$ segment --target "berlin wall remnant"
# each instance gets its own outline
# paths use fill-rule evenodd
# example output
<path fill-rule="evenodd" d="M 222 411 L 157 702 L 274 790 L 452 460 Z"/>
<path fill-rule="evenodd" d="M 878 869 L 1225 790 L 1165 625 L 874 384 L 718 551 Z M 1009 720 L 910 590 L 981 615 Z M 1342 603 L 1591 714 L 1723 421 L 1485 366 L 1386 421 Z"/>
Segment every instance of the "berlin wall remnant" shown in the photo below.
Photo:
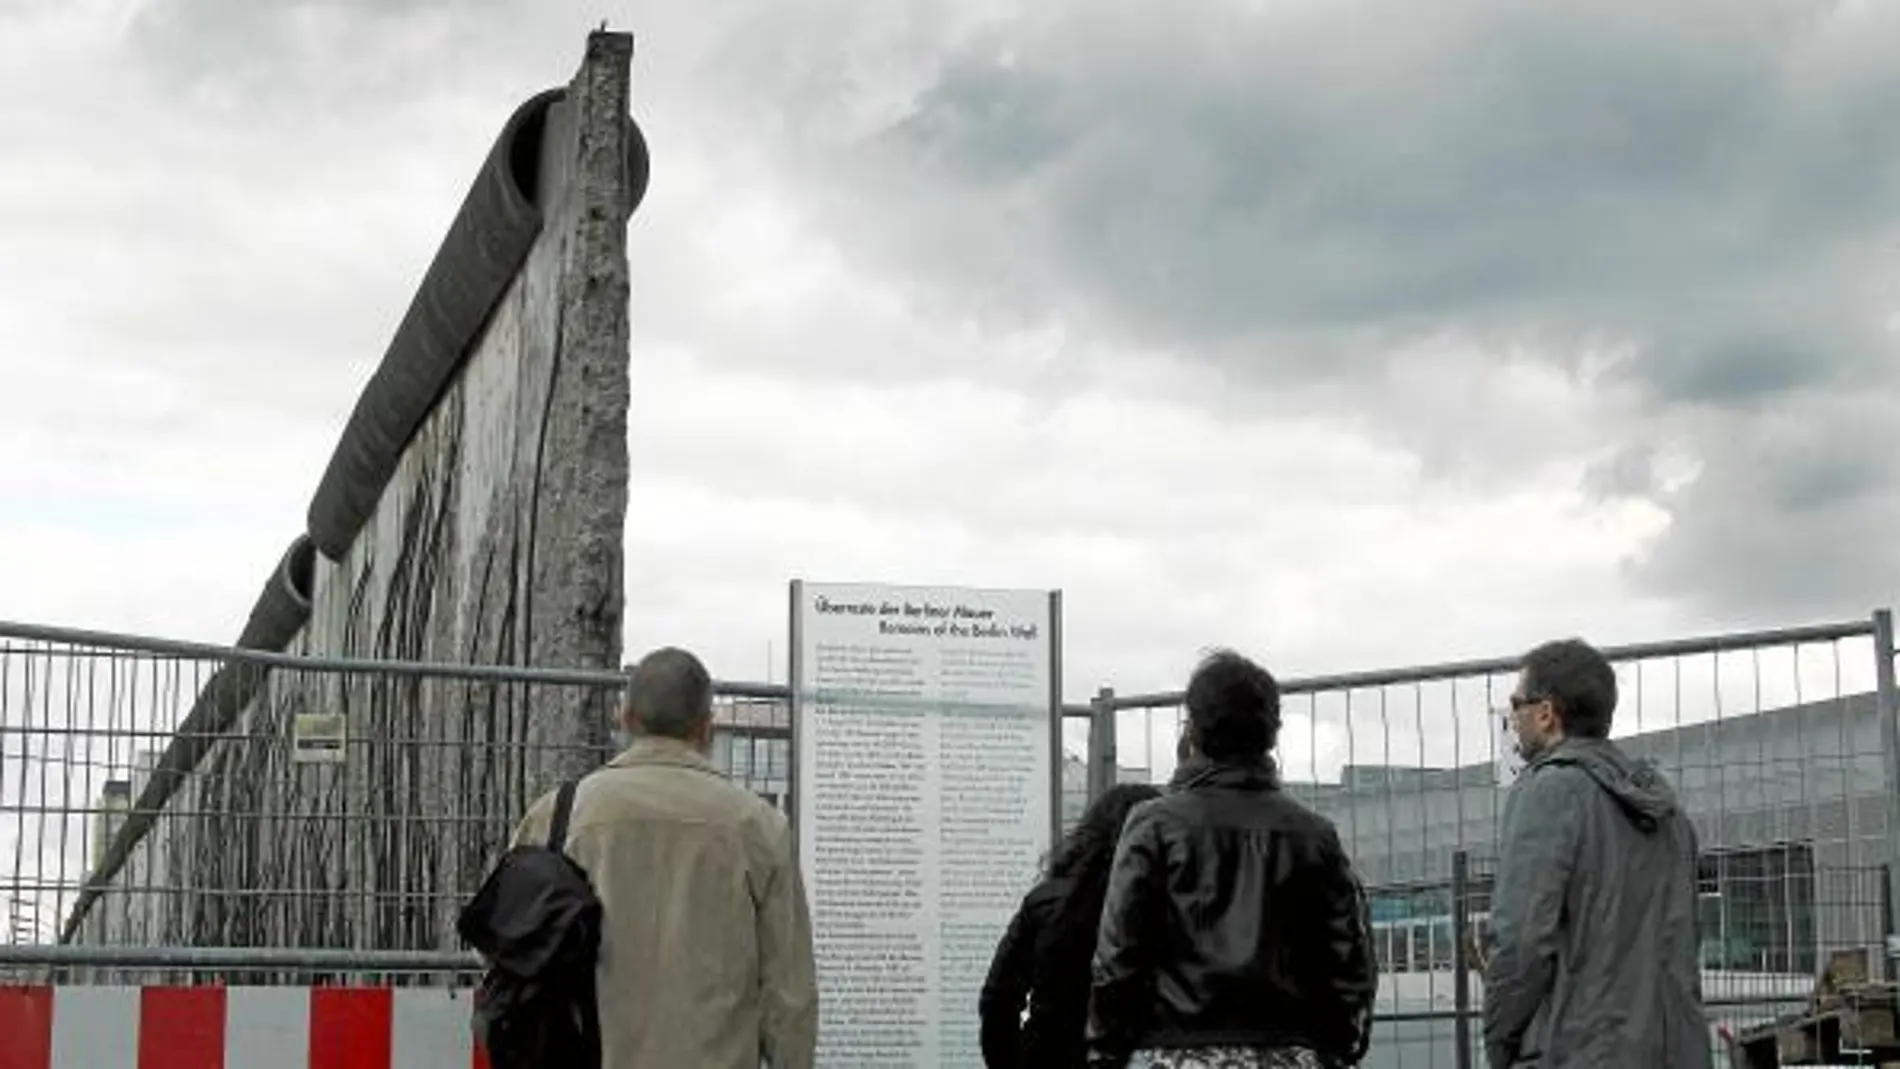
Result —
<path fill-rule="evenodd" d="M 644 140 L 628 115 L 632 38 L 597 32 L 572 83 L 524 102 L 498 137 L 351 418 L 309 507 L 307 526 L 272 576 L 238 644 L 315 656 L 612 670 L 620 660 L 629 388 L 627 221 L 644 195 L 649 167 Z M 137 785 L 134 806 L 67 920 L 66 941 L 161 944 L 428 948 L 454 945 L 450 918 L 531 798 L 550 783 L 594 764 L 607 745 L 614 696 L 596 690 L 296 671 L 231 664 L 212 677 L 174 738 Z M 349 743 L 337 764 L 295 764 L 289 741 L 299 712 L 342 713 Z M 157 885 L 193 893 L 141 893 Z"/>

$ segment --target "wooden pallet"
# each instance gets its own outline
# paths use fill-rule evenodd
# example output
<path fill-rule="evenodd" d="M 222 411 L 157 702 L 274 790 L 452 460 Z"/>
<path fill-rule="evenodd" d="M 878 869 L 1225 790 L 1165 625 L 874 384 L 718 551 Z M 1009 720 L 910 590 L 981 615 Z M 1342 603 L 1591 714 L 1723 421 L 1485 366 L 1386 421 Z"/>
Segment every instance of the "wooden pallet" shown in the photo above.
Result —
<path fill-rule="evenodd" d="M 1731 1069 L 1779 1069 L 1783 1066 L 1860 1064 L 1900 1066 L 1900 1040 L 1894 1036 L 1894 1012 L 1891 1005 L 1876 1009 L 1844 1006 L 1819 1013 L 1811 1013 L 1783 1019 L 1742 1033 L 1732 1042 L 1729 1053 Z"/>
<path fill-rule="evenodd" d="M 1778 1069 L 1782 1066 L 1857 1064 L 1900 1067 L 1900 995 L 1894 984 L 1873 981 L 1867 952 L 1860 950 L 1831 954 L 1803 1013 L 1784 1016 L 1743 1031 L 1728 1041 L 1730 1069 Z"/>

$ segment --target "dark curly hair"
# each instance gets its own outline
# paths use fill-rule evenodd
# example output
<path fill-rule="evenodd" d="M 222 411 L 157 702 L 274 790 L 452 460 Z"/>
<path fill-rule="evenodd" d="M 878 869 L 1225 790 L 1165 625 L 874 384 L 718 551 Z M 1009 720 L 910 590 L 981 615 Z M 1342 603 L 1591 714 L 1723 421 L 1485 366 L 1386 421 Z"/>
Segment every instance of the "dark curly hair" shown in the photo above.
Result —
<path fill-rule="evenodd" d="M 1234 651 L 1222 649 L 1209 654 L 1192 673 L 1185 696 L 1189 723 L 1200 752 L 1213 762 L 1254 760 L 1275 748 L 1282 723 L 1278 683 L 1266 669 Z"/>
<path fill-rule="evenodd" d="M 1132 809 L 1141 803 L 1161 796 L 1160 789 L 1146 784 L 1123 784 L 1111 788 L 1090 804 L 1076 825 L 1050 854 L 1046 864 L 1046 875 L 1052 878 L 1070 878 L 1085 886 L 1099 884 L 1105 887 L 1116 846 L 1122 829 Z"/>

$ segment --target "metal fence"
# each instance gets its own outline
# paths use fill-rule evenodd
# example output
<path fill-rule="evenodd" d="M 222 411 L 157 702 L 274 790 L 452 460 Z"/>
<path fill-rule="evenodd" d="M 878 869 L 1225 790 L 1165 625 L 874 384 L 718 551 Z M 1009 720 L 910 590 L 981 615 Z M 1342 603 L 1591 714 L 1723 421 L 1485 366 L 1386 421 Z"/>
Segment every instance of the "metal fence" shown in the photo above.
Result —
<path fill-rule="evenodd" d="M 251 983 L 350 977 L 435 982 L 473 967 L 453 937 L 453 916 L 502 848 L 537 786 L 597 763 L 610 748 L 619 674 L 308 658 L 0 623 L 0 945 L 0 979 L 63 974 L 135 982 L 155 976 Z M 1628 750 L 1655 759 L 1678 788 L 1703 837 L 1703 956 L 1712 1015 L 1737 1022 L 1771 1016 L 1806 993 L 1820 957 L 1831 949 L 1884 948 L 1893 926 L 1888 877 L 1899 827 L 1890 624 L 1879 613 L 1865 621 L 1613 648 L 1623 698 L 1614 733 Z M 1472 1011 L 1481 999 L 1463 929 L 1481 938 L 1502 790 L 1496 770 L 1501 714 L 1518 658 L 1283 681 L 1285 720 L 1277 754 L 1289 791 L 1336 822 L 1372 893 L 1383 979 L 1373 1065 L 1467 1065 Z M 1120 779 L 1166 780 L 1183 714 L 1180 694 L 1102 695 L 1065 713 L 1064 802 L 1072 817 L 1092 795 Z M 793 765 L 785 687 L 727 682 L 714 761 L 759 793 L 789 810 Z"/>
<path fill-rule="evenodd" d="M 453 932 L 454 916 L 499 854 L 540 786 L 595 765 L 609 753 L 623 677 L 607 673 L 311 658 L 9 624 L 0 626 L 0 901 L 8 925 L 0 939 L 0 977 L 42 978 L 55 966 L 67 977 L 137 982 L 156 976 L 257 983 L 337 977 L 438 981 L 473 968 Z M 783 804 L 789 755 L 759 759 L 783 729 L 783 693 L 751 684 L 721 684 L 722 714 L 745 725 L 724 741 L 723 756 L 738 778 Z"/>
<path fill-rule="evenodd" d="M 1612 734 L 1628 752 L 1654 761 L 1672 782 L 1698 829 L 1703 850 L 1700 897 L 1705 993 L 1713 1021 L 1733 1026 L 1775 1016 L 1805 998 L 1828 951 L 1864 947 L 1879 961 L 1895 928 L 1889 876 L 1897 836 L 1892 631 L 1884 611 L 1865 620 L 1605 649 L 1617 669 L 1621 700 Z M 1505 709 L 1519 663 L 1515 657 L 1282 681 L 1284 722 L 1276 756 L 1290 793 L 1334 821 L 1368 886 L 1382 967 L 1379 1038 L 1369 1065 L 1466 1065 L 1480 992 L 1463 925 L 1481 939 L 1505 784 L 1500 768 Z M 1171 771 L 1184 712 L 1180 692 L 1126 697 L 1103 691 L 1092 709 L 1091 790 L 1129 778 L 1162 781 Z"/>

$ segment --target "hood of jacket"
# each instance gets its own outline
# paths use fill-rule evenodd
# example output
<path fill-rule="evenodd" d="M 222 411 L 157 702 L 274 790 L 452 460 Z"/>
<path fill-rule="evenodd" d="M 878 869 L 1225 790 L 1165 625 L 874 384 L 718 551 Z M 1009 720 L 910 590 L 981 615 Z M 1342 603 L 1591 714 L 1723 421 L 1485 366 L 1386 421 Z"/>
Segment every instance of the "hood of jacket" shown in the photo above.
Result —
<path fill-rule="evenodd" d="M 1636 828 L 1645 833 L 1655 833 L 1679 807 L 1675 793 L 1650 761 L 1632 758 L 1608 739 L 1567 738 L 1532 762 L 1530 768 L 1558 765 L 1568 765 L 1578 768 L 1617 803 L 1620 809 Z"/>

